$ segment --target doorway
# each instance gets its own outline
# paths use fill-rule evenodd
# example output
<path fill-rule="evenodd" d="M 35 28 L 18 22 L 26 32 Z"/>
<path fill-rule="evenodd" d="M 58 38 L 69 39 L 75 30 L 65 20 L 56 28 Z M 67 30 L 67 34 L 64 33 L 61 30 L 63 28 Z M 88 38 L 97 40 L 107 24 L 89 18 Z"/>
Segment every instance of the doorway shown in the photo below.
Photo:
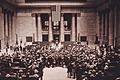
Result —
<path fill-rule="evenodd" d="M 53 35 L 53 39 L 55 42 L 59 42 L 60 38 L 58 37 L 60 36 L 55 34 Z"/>

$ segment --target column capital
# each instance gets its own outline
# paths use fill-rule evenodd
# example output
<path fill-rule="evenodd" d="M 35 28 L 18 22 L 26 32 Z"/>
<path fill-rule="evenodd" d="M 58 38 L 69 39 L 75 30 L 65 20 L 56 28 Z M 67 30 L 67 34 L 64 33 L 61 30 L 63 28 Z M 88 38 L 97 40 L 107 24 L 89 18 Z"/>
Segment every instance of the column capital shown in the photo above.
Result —
<path fill-rule="evenodd" d="M 13 16 L 14 16 L 14 12 L 10 12 L 10 15 Z"/>
<path fill-rule="evenodd" d="M 102 12 L 100 11 L 99 10 L 97 14 L 100 16 L 102 16 Z"/>
<path fill-rule="evenodd" d="M 2 13 L 13 15 L 14 13 L 15 12 L 2 8 Z"/>
<path fill-rule="evenodd" d="M 81 15 L 81 13 L 77 13 L 77 17 L 80 17 Z"/>
<path fill-rule="evenodd" d="M 31 16 L 34 17 L 38 14 L 35 13 L 32 13 Z"/>
<path fill-rule="evenodd" d="M 72 13 L 72 17 L 75 17 L 75 14 L 77 13 Z"/>
<path fill-rule="evenodd" d="M 5 13 L 7 13 L 7 9 L 2 8 L 2 12 Z"/>
<path fill-rule="evenodd" d="M 48 13 L 49 17 L 51 17 L 53 15 L 50 13 Z"/>
<path fill-rule="evenodd" d="M 0 14 L 2 12 L 2 8 L 0 8 Z"/>
<path fill-rule="evenodd" d="M 39 18 L 41 15 L 40 13 L 37 14 Z"/>
<path fill-rule="evenodd" d="M 61 13 L 61 17 L 65 16 L 64 15 L 64 13 Z"/>

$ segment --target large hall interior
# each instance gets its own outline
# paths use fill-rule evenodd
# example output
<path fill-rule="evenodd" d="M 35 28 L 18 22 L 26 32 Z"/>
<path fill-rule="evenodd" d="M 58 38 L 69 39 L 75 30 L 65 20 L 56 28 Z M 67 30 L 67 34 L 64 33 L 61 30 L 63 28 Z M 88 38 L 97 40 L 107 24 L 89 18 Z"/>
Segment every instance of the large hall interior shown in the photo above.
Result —
<path fill-rule="evenodd" d="M 0 80 L 120 80 L 120 30 L 120 0 L 0 0 Z M 50 77 L 51 73 L 55 75 L 61 77 Z M 57 73 L 53 71 L 58 71 Z M 66 76 L 62 75 L 65 74 Z"/>

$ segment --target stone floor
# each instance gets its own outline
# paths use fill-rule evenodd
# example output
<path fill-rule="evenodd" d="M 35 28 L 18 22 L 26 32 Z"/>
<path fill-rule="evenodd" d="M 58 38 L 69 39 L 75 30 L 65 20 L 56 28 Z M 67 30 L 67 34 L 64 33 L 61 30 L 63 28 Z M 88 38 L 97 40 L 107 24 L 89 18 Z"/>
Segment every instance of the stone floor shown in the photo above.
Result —
<path fill-rule="evenodd" d="M 58 67 L 54 68 L 45 68 L 44 71 L 43 80 L 76 80 L 74 79 L 67 78 L 67 69 L 65 68 Z"/>

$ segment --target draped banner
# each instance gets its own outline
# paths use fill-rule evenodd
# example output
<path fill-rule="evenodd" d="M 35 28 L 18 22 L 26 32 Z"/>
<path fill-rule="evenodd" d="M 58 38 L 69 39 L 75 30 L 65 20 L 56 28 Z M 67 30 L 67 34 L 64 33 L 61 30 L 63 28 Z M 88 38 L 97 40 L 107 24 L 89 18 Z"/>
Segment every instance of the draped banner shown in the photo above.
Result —
<path fill-rule="evenodd" d="M 61 6 L 59 5 L 54 5 L 56 6 L 52 6 L 52 22 L 59 22 L 60 20 L 60 16 Z"/>

